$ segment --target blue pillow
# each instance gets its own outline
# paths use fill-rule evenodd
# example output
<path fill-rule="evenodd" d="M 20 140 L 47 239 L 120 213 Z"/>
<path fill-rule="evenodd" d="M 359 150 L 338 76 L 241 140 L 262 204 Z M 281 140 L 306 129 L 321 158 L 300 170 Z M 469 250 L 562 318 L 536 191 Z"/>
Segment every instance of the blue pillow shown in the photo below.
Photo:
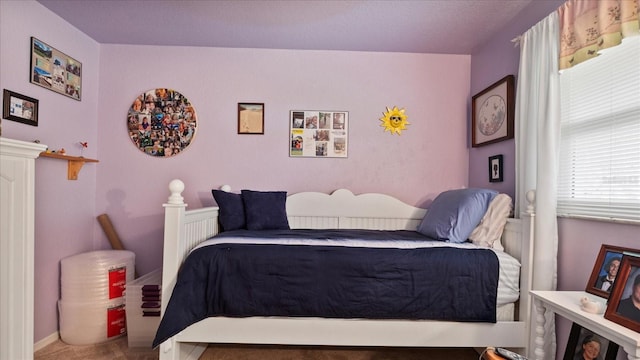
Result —
<path fill-rule="evenodd" d="M 241 194 L 232 193 L 214 189 L 212 192 L 214 198 L 219 207 L 219 214 L 218 218 L 223 231 L 228 231 L 242 229 L 246 229 L 246 225 L 244 205 Z"/>
<path fill-rule="evenodd" d="M 242 190 L 241 192 L 244 205 L 247 230 L 279 230 L 290 229 L 286 212 L 286 203 L 287 193 L 283 191 L 276 191 L 266 192 L 247 190 Z"/>
<path fill-rule="evenodd" d="M 422 221 L 418 227 L 417 231 L 426 236 L 434 239 L 446 241 L 453 243 L 461 243 L 466 241 L 471 233 L 477 227 L 485 213 L 491 201 L 498 193 L 497 191 L 482 189 L 460 189 L 454 190 L 446 191 L 438 195 L 428 209 L 426 214 Z"/>

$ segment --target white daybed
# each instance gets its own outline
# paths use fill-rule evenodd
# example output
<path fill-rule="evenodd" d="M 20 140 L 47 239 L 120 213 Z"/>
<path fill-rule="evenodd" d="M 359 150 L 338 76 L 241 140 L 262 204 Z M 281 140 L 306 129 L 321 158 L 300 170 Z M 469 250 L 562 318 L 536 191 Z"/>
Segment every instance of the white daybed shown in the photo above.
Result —
<path fill-rule="evenodd" d="M 515 349 L 526 355 L 529 346 L 530 320 L 530 303 L 533 225 L 534 212 L 531 205 L 521 219 L 509 219 L 502 236 L 502 243 L 506 252 L 520 261 L 520 294 L 524 294 L 514 308 L 513 320 L 490 323 L 419 320 L 388 320 L 264 317 L 233 318 L 229 317 L 210 317 L 193 324 L 160 345 L 160 360 L 197 359 L 210 343 L 273 344 L 298 345 L 449 347 L 476 347 L 497 346 Z M 334 229 L 416 230 L 427 210 L 408 205 L 388 195 L 378 194 L 355 195 L 347 190 L 339 190 L 331 194 L 308 192 L 290 195 L 285 203 L 290 228 Z M 181 194 L 184 189 L 184 182 L 174 179 L 169 186 L 171 194 L 165 208 L 162 290 L 162 310 L 163 316 L 175 284 L 178 271 L 185 257 L 196 245 L 218 233 L 218 207 L 187 210 Z M 529 202 L 533 202 L 533 191 L 527 194 Z"/>

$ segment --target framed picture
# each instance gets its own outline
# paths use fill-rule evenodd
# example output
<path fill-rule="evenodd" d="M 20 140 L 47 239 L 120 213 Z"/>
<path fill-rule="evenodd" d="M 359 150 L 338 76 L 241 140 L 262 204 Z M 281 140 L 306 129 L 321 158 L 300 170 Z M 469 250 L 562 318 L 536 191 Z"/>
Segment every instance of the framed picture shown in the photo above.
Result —
<path fill-rule="evenodd" d="M 490 86 L 476 95 L 472 97 L 472 147 L 477 147 L 513 138 L 514 136 L 514 112 L 515 108 L 514 97 L 514 75 L 508 75 Z"/>
<path fill-rule="evenodd" d="M 586 329 L 575 323 L 573 323 L 565 351 L 563 360 L 585 359 L 584 358 L 592 359 L 615 360 L 619 346 L 616 344 Z"/>
<path fill-rule="evenodd" d="M 640 308 L 634 304 L 640 303 L 640 257 L 624 253 L 622 257 L 621 265 L 615 280 L 614 286 L 609 297 L 607 308 L 604 315 L 605 318 L 628 328 L 636 332 L 640 332 Z"/>
<path fill-rule="evenodd" d="M 585 290 L 587 292 L 604 298 L 608 298 L 619 270 L 622 257 L 624 252 L 640 252 L 639 250 L 609 245 L 601 245 L 601 247 Z"/>
<path fill-rule="evenodd" d="M 503 155 L 497 155 L 489 157 L 489 182 L 503 182 Z"/>
<path fill-rule="evenodd" d="M 290 112 L 290 138 L 289 153 L 290 157 L 346 158 L 348 154 L 348 127 L 349 113 L 345 111 L 294 110 Z"/>
<path fill-rule="evenodd" d="M 81 78 L 82 74 L 82 64 L 75 59 L 39 40 L 31 36 L 31 51 L 30 82 L 37 85 L 80 101 L 82 93 L 82 82 Z"/>
<path fill-rule="evenodd" d="M 238 103 L 238 134 L 264 134 L 264 103 Z"/>
<path fill-rule="evenodd" d="M 39 100 L 29 97 L 4 89 L 3 92 L 3 118 L 9 120 L 18 122 L 34 126 L 38 126 L 38 108 Z"/>

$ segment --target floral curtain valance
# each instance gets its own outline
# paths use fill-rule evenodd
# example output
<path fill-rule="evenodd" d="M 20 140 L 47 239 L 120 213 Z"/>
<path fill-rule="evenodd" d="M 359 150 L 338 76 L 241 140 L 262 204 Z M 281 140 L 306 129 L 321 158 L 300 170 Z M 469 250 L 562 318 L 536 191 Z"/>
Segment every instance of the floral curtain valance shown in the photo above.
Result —
<path fill-rule="evenodd" d="M 558 9 L 560 24 L 560 58 L 559 69 L 566 69 L 596 56 L 600 50 L 619 45 L 623 38 L 639 34 L 640 20 L 638 13 L 640 0 L 569 0 Z"/>

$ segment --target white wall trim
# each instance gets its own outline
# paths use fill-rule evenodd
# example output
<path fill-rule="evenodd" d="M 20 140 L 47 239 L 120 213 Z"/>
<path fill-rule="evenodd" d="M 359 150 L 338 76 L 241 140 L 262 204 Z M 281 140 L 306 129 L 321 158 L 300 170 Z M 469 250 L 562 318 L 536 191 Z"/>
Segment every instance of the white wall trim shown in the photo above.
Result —
<path fill-rule="evenodd" d="M 33 359 L 34 327 L 34 255 L 35 225 L 35 160 L 47 145 L 26 142 L 0 137 L 0 196 L 2 200 L 0 208 L 0 265 L 0 320 L 0 359 Z"/>
<path fill-rule="evenodd" d="M 60 339 L 59 332 L 57 331 L 42 339 L 34 344 L 34 352 L 36 352 L 39 350 L 43 349 L 43 348 L 56 342 Z"/>

